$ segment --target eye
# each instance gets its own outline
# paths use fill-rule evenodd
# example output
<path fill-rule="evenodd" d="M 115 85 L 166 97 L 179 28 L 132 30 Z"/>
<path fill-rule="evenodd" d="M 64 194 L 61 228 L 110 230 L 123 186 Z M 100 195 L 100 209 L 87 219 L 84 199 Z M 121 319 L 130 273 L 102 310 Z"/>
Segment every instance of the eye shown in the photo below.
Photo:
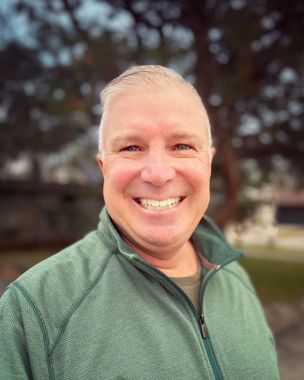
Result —
<path fill-rule="evenodd" d="M 125 147 L 121 149 L 121 151 L 125 151 L 130 152 L 140 151 L 140 148 L 138 146 L 134 145 L 130 145 L 130 146 Z"/>
<path fill-rule="evenodd" d="M 193 148 L 189 145 L 187 144 L 176 144 L 174 148 L 176 150 L 188 150 Z"/>

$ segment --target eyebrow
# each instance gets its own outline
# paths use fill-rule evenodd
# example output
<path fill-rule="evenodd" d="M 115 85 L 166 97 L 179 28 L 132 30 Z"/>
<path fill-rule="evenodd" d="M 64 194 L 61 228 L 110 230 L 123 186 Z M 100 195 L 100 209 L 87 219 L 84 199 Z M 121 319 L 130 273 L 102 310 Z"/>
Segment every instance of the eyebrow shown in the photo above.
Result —
<path fill-rule="evenodd" d="M 113 144 L 117 144 L 130 140 L 140 140 L 140 138 L 139 134 L 132 133 L 130 134 L 126 134 L 117 136 L 113 138 L 112 142 Z M 167 136 L 171 139 L 197 139 L 198 137 L 197 135 L 189 133 L 178 133 L 175 132 Z"/>
<path fill-rule="evenodd" d="M 175 132 L 169 136 L 172 139 L 176 140 L 181 139 L 181 140 L 185 139 L 196 140 L 198 139 L 198 136 L 194 134 L 188 133 L 181 133 Z"/>
<path fill-rule="evenodd" d="M 121 145 L 127 144 L 130 142 L 133 144 L 140 143 L 142 140 L 141 135 L 133 133 L 124 133 L 126 134 L 119 135 L 115 137 L 111 140 L 111 144 L 112 148 L 115 148 L 120 146 Z M 191 133 L 183 132 L 174 132 L 168 136 L 169 139 L 174 141 L 183 140 L 192 141 L 196 141 L 196 143 L 199 139 L 200 138 L 196 135 Z"/>
<path fill-rule="evenodd" d="M 140 136 L 137 134 L 127 134 L 123 135 L 120 135 L 113 138 L 111 142 L 111 145 L 115 147 L 128 142 L 129 141 L 135 142 L 140 141 Z"/>

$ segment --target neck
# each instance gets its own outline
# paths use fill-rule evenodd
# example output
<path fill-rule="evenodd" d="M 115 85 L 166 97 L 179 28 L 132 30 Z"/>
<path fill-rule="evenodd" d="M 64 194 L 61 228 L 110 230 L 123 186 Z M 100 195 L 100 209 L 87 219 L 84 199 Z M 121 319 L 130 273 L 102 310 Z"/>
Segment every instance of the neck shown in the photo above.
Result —
<path fill-rule="evenodd" d="M 152 253 L 145 252 L 136 247 L 128 242 L 129 245 L 131 245 L 135 252 L 150 265 L 154 266 L 169 277 L 184 277 L 191 276 L 197 273 L 199 265 L 198 259 L 195 250 L 190 241 L 187 241 L 183 246 L 173 252 L 166 252 L 166 255 L 157 255 Z"/>

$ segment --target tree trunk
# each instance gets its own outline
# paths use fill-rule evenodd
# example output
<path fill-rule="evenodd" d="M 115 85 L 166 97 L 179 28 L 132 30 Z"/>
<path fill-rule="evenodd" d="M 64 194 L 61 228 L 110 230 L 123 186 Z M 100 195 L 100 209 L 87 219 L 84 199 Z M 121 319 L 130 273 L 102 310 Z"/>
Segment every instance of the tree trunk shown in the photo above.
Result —
<path fill-rule="evenodd" d="M 208 107 L 207 98 L 212 92 L 220 71 L 218 65 L 210 54 L 208 48 L 208 44 L 206 40 L 207 26 L 206 24 L 208 17 L 202 16 L 198 26 L 192 29 L 195 37 L 194 48 L 197 54 L 197 58 L 194 70 L 196 81 L 196 87 L 203 99 L 210 118 L 212 133 L 215 138 L 215 146 L 217 150 L 220 174 L 224 182 L 224 201 L 215 211 L 213 216 L 215 220 L 220 226 L 224 226 L 227 222 L 235 216 L 236 210 L 236 204 L 237 194 L 239 190 L 239 171 L 235 152 L 231 144 L 231 136 L 224 132 L 231 128 L 224 128 L 226 124 L 235 122 L 230 118 L 225 117 L 224 122 L 219 116 L 219 107 Z"/>

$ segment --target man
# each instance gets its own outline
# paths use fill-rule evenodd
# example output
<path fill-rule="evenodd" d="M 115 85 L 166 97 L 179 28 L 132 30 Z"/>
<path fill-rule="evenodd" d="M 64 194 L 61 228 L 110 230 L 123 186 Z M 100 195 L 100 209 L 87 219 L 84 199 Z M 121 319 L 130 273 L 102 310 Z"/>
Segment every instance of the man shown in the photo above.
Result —
<path fill-rule="evenodd" d="M 236 261 L 241 256 L 230 247 L 220 232 L 207 217 L 203 218 L 209 202 L 209 190 L 212 158 L 214 154 L 208 118 L 200 98 L 194 88 L 173 71 L 160 66 L 147 66 L 132 67 L 110 83 L 102 92 L 104 111 L 101 122 L 98 160 L 104 179 L 104 196 L 106 208 L 102 212 L 98 228 L 76 244 L 32 268 L 11 285 L 2 298 L 0 309 L 0 361 L 0 377 L 4 379 L 198 379 L 278 379 L 276 356 L 272 335 L 265 320 L 261 306 L 246 274 Z"/>

